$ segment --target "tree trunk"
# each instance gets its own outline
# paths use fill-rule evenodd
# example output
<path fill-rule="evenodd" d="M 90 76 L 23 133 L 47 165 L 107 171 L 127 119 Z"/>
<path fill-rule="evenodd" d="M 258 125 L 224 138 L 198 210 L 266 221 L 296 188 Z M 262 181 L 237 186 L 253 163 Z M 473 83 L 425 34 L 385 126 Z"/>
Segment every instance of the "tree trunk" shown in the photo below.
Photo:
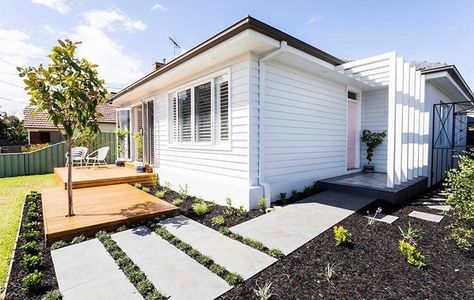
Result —
<path fill-rule="evenodd" d="M 68 200 L 68 216 L 72 216 L 74 215 L 73 208 L 73 200 L 72 179 L 72 165 L 73 165 L 71 149 L 72 151 L 72 139 L 69 135 L 67 138 L 67 149 L 68 153 L 67 157 L 68 161 L 68 180 L 67 184 Z"/>

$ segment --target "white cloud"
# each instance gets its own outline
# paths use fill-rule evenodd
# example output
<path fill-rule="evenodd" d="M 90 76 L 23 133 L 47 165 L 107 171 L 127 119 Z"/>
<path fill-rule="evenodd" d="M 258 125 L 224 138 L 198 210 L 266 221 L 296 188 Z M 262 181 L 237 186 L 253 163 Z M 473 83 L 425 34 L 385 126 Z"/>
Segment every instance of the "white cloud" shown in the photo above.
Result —
<path fill-rule="evenodd" d="M 104 29 L 110 31 L 115 31 L 114 25 L 118 24 L 126 30 L 130 32 L 137 31 L 142 31 L 146 30 L 147 26 L 143 21 L 139 20 L 134 20 L 127 16 L 123 14 L 120 10 L 116 9 L 110 9 L 106 10 L 93 10 L 85 13 L 84 16 L 89 25 L 90 26 L 99 29 Z"/>
<path fill-rule="evenodd" d="M 315 22 L 319 22 L 320 21 L 322 17 L 319 15 L 315 15 L 311 17 L 307 22 L 307 24 L 311 24 Z"/>
<path fill-rule="evenodd" d="M 69 6 L 66 2 L 65 0 L 32 0 L 32 4 L 33 3 L 46 6 L 63 14 L 67 14 L 69 11 Z"/>
<path fill-rule="evenodd" d="M 50 25 L 46 24 L 41 27 L 41 31 L 49 34 L 54 34 L 56 32 L 54 28 Z"/>
<path fill-rule="evenodd" d="M 24 66 L 32 64 L 40 58 L 44 57 L 45 51 L 41 48 L 33 44 L 30 40 L 30 36 L 25 32 L 14 29 L 4 29 L 0 28 L 0 97 L 11 99 L 19 102 L 14 102 L 3 99 L 0 100 L 1 111 L 5 111 L 19 115 L 22 111 L 26 104 L 28 97 L 22 88 L 24 85 L 21 78 L 17 74 L 16 66 Z M 18 103 L 23 102 L 24 104 Z"/>
<path fill-rule="evenodd" d="M 162 5 L 158 3 L 156 4 L 153 6 L 152 6 L 151 10 L 155 10 L 158 11 L 163 12 L 167 11 L 167 8 Z"/>
<path fill-rule="evenodd" d="M 101 11 L 97 10 L 90 11 L 84 14 L 86 24 L 78 26 L 72 34 L 72 40 L 82 41 L 82 43 L 78 48 L 78 55 L 85 57 L 93 63 L 98 65 L 99 74 L 106 82 L 107 86 L 114 86 L 123 87 L 144 75 L 142 68 L 143 63 L 140 59 L 127 53 L 122 44 L 111 37 L 110 32 L 114 32 L 120 30 L 124 30 L 130 32 L 146 29 L 146 24 L 139 20 L 133 20 L 117 9 L 110 9 Z"/>

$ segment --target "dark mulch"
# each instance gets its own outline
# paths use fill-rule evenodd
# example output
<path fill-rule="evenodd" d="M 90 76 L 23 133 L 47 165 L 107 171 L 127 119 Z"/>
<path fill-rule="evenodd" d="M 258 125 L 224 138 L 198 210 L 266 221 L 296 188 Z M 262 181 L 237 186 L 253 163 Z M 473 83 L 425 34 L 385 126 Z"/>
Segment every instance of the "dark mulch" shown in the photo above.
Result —
<path fill-rule="evenodd" d="M 192 205 L 196 202 L 196 197 L 191 196 L 183 197 L 174 191 L 167 191 L 163 200 L 171 203 L 174 199 L 183 199 L 184 201 L 179 207 L 180 211 L 179 213 L 202 224 L 217 230 L 219 229 L 219 226 L 213 224 L 211 220 L 214 217 L 218 215 L 224 215 L 226 223 L 225 226 L 230 227 L 241 223 L 251 219 L 259 216 L 264 213 L 259 210 L 252 210 L 244 213 L 240 215 L 237 215 L 237 209 L 231 209 L 234 213 L 230 215 L 225 215 L 225 211 L 228 211 L 228 207 L 219 205 L 214 203 L 205 201 L 209 207 L 209 212 L 204 215 L 200 216 L 196 214 L 193 210 Z M 161 191 L 162 187 L 152 187 L 150 193 L 154 195 L 157 191 Z"/>
<path fill-rule="evenodd" d="M 463 252 L 452 242 L 443 240 L 447 232 L 445 226 L 449 220 L 445 219 L 439 224 L 407 217 L 411 211 L 416 210 L 434 213 L 434 211 L 411 203 L 398 208 L 390 207 L 384 203 L 377 202 L 348 217 L 339 224 L 352 232 L 354 242 L 352 248 L 336 247 L 332 228 L 309 242 L 294 252 L 260 273 L 223 295 L 220 299 L 254 299 L 254 289 L 258 283 L 261 287 L 267 282 L 273 282 L 272 289 L 273 295 L 271 299 L 474 299 L 474 254 Z M 413 227 L 423 229 L 423 236 L 416 247 L 423 252 L 429 265 L 422 270 L 408 264 L 398 249 L 398 242 L 401 237 L 397 224 L 406 230 L 409 221 Z M 369 225 L 365 216 L 368 208 L 372 213 L 380 205 L 386 214 L 392 212 L 401 218 L 392 225 L 380 222 Z M 335 264 L 335 277 L 329 282 L 325 279 L 324 270 L 327 263 Z"/>
<path fill-rule="evenodd" d="M 43 254 L 41 265 L 38 271 L 42 272 L 43 276 L 41 287 L 34 295 L 28 295 L 23 292 L 22 287 L 22 278 L 29 273 L 23 266 L 22 260 L 22 254 L 20 248 L 25 242 L 22 236 L 25 230 L 24 225 L 26 222 L 26 207 L 23 211 L 22 222 L 20 229 L 19 238 L 16 247 L 9 280 L 5 299 L 36 299 L 41 299 L 44 295 L 47 292 L 58 288 L 58 286 L 51 255 L 50 249 L 46 247 L 44 236 L 44 230 L 43 221 L 40 222 L 40 226 L 35 228 L 43 233 L 36 240 L 41 246 Z M 43 220 L 41 210 L 39 210 L 40 216 L 40 220 Z M 39 207 L 41 207 L 41 200 L 39 200 Z"/>

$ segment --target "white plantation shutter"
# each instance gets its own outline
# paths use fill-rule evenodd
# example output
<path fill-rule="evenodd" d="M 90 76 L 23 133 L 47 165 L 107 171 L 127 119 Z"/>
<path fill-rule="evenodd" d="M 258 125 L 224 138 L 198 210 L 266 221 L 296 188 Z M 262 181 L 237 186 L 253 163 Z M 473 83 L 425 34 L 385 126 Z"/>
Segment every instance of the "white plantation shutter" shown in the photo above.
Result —
<path fill-rule="evenodd" d="M 194 87 L 194 98 L 195 130 L 195 142 L 210 142 L 212 133 L 211 122 L 211 83 L 210 82 Z"/>
<path fill-rule="evenodd" d="M 178 142 L 191 142 L 191 138 L 192 134 L 191 129 L 191 89 L 186 89 L 188 90 L 181 91 L 177 93 L 178 103 Z"/>
<path fill-rule="evenodd" d="M 178 108 L 177 107 L 177 102 L 176 95 L 177 94 L 173 93 L 168 95 L 169 103 L 170 111 L 169 109 L 170 114 L 169 118 L 170 120 L 169 124 L 170 136 L 170 143 L 174 143 L 178 141 L 177 134 L 178 136 L 177 125 L 177 112 Z"/>
<path fill-rule="evenodd" d="M 229 88 L 228 84 L 228 80 L 224 79 L 224 77 L 220 77 L 215 79 L 216 85 L 216 115 L 217 123 L 219 124 L 216 128 L 216 134 L 219 138 L 220 141 L 229 141 L 229 101 L 228 92 Z"/>

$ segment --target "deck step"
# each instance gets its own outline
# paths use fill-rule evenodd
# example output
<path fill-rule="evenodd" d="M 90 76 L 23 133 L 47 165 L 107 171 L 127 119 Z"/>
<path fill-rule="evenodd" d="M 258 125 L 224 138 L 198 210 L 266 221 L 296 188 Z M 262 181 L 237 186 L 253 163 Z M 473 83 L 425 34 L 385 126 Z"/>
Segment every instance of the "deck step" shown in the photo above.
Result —
<path fill-rule="evenodd" d="M 93 299 L 144 299 L 126 277 L 98 239 L 93 239 L 88 241 L 51 251 L 52 257 L 60 291 L 64 299 L 70 300 Z"/>
<path fill-rule="evenodd" d="M 232 288 L 224 280 L 213 273 L 183 252 L 172 245 L 153 232 L 146 226 L 136 228 L 111 235 L 113 239 L 119 246 L 134 262 L 146 275 L 159 291 L 173 299 L 214 299 Z"/>
<path fill-rule="evenodd" d="M 184 242 L 190 245 L 195 249 L 206 255 L 210 256 L 215 262 L 221 265 L 231 272 L 239 274 L 245 280 L 251 277 L 277 261 L 276 259 L 255 249 L 230 238 L 208 227 L 190 219 L 184 216 L 177 216 L 160 222 L 161 225 L 174 235 Z"/>

